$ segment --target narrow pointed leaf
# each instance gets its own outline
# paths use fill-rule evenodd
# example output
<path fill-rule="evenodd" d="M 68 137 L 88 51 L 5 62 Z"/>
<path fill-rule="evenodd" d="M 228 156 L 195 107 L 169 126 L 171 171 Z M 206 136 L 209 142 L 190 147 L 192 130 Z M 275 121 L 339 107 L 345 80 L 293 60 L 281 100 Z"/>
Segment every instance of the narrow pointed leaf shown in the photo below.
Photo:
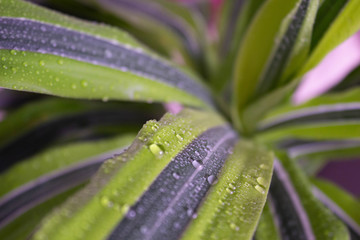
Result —
<path fill-rule="evenodd" d="M 18 216 L 39 204 L 59 194 L 82 184 L 89 180 L 92 175 L 96 172 L 104 161 L 116 154 L 120 154 L 125 148 L 123 141 L 121 145 L 110 151 L 102 151 L 98 148 L 98 154 L 94 153 L 89 157 L 83 156 L 83 158 L 80 156 L 86 154 L 78 154 L 78 156 L 73 158 L 70 163 L 60 163 L 63 165 L 57 169 L 52 169 L 47 166 L 43 166 L 43 171 L 47 170 L 50 171 L 46 173 L 39 171 L 33 173 L 20 179 L 20 184 L 27 180 L 28 182 L 7 194 L 0 199 L 0 228 L 6 225 Z M 68 149 L 70 153 L 76 154 L 77 148 Z M 38 158 L 32 161 L 40 165 Z M 19 181 L 15 182 L 15 186 L 19 184 Z M 59 162 L 60 159 L 54 159 Z M 17 173 L 21 173 L 21 171 L 17 171 Z"/>
<path fill-rule="evenodd" d="M 276 155 L 281 160 L 276 160 L 274 166 L 274 173 L 272 183 L 270 190 L 270 199 L 274 206 L 276 219 L 279 221 L 279 226 L 282 238 L 289 239 L 349 239 L 349 234 L 345 226 L 324 206 L 312 195 L 310 183 L 293 162 L 284 154 L 277 152 Z"/>
<path fill-rule="evenodd" d="M 280 240 L 279 230 L 273 215 L 273 213 L 270 208 L 270 204 L 271 204 L 268 200 L 264 208 L 256 230 L 255 239 L 256 240 L 265 240 L 269 239 L 276 240 Z"/>
<path fill-rule="evenodd" d="M 80 186 L 60 194 L 33 208 L 23 214 L 7 225 L 0 229 L 0 239 L 15 240 L 24 239 L 28 239 L 34 231 L 37 225 L 41 222 L 42 218 L 46 216 L 49 212 L 57 206 L 64 202 L 67 198 L 83 187 L 81 184 Z"/>
<path fill-rule="evenodd" d="M 318 6 L 318 1 L 290 1 L 272 0 L 266 2 L 261 8 L 254 19 L 244 39 L 237 58 L 237 68 L 235 72 L 235 93 L 236 97 L 235 101 L 236 111 L 242 110 L 254 97 L 262 95 L 276 88 L 280 83 L 282 76 L 285 78 L 294 72 L 299 65 L 304 61 L 311 43 L 300 40 L 311 36 L 312 26 Z M 287 67 L 286 73 L 283 71 Z"/>
<path fill-rule="evenodd" d="M 297 74 L 297 79 L 320 63 L 321 60 L 332 50 L 338 45 L 357 32 L 360 28 L 360 2 L 357 0 L 348 0 L 344 6 L 342 7 L 340 12 L 327 29 L 323 36 L 314 49 L 306 63 Z M 341 0 L 336 2 L 342 2 Z"/>
<path fill-rule="evenodd" d="M 147 113 L 135 108 L 127 110 L 112 108 L 102 108 L 80 112 L 81 111 L 71 114 L 67 114 L 63 116 L 58 116 L 38 124 L 34 126 L 27 131 L 22 133 L 18 136 L 7 143 L 0 147 L 0 159 L 3 159 L 0 163 L 0 170 L 1 172 L 5 170 L 15 163 L 20 161 L 35 154 L 46 147 L 70 134 L 74 134 L 79 131 L 88 130 L 95 126 L 102 126 L 126 124 L 128 125 L 140 125 L 150 118 L 150 114 L 146 117 Z M 20 147 L 22 151 L 17 151 Z"/>
<path fill-rule="evenodd" d="M 93 24 L 86 24 L 25 2 L 20 1 L 2 0 L 1 5 L 0 29 L 1 33 L 0 44 L 1 65 L 3 69 L 0 76 L 0 86 L 6 88 L 74 98 L 99 99 L 106 101 L 110 99 L 116 99 L 142 101 L 163 101 L 168 102 L 175 101 L 194 106 L 202 106 L 206 103 L 210 103 L 211 99 L 208 91 L 199 81 L 151 53 L 138 46 L 134 47 L 132 43 L 128 44 L 128 36 L 120 31 L 111 31 L 115 36 L 109 37 L 109 30 L 105 27 L 94 34 L 86 30 L 92 26 L 95 30 L 103 27 Z M 24 15 L 28 12 L 32 12 L 29 16 Z"/>
<path fill-rule="evenodd" d="M 14 189 L 43 175 L 66 168 L 70 165 L 91 159 L 93 157 L 101 154 L 100 160 L 112 157 L 116 153 L 120 153 L 119 149 L 123 148 L 130 143 L 136 137 L 132 134 L 130 134 L 110 139 L 87 142 L 73 143 L 51 148 L 19 163 L 0 175 L 0 182 L 4 183 L 3 187 L 0 190 L 0 197 Z"/>
<path fill-rule="evenodd" d="M 313 188 L 313 192 L 316 197 L 321 201 L 343 221 L 347 225 L 352 237 L 351 239 L 360 239 L 360 205 L 359 201 L 354 198 L 348 193 L 336 186 L 328 182 L 319 179 L 315 179 L 311 182 L 315 185 Z"/>
<path fill-rule="evenodd" d="M 316 17 L 311 42 L 311 47 L 312 49 L 316 47 L 316 46 L 322 38 L 323 36 L 344 7 L 349 1 L 350 0 L 340 0 L 336 1 L 328 0 L 324 0 L 320 7 Z"/>
<path fill-rule="evenodd" d="M 288 105 L 274 111 L 259 124 L 259 131 L 261 131 L 259 138 L 269 141 L 279 140 L 281 138 L 290 138 L 292 137 L 302 139 L 322 140 L 331 139 L 337 139 L 358 138 L 358 130 L 360 127 L 360 117 L 359 113 L 360 105 L 358 88 L 350 91 L 321 96 L 301 105 L 297 106 Z"/>
<path fill-rule="evenodd" d="M 209 189 L 210 185 L 204 176 L 208 174 L 217 175 L 221 167 L 236 139 L 236 134 L 220 119 L 215 115 L 205 112 L 199 112 L 191 110 L 186 110 L 176 116 L 167 114 L 159 122 L 149 121 L 140 132 L 137 138 L 125 153 L 107 162 L 84 190 L 71 199 L 57 211 L 44 220 L 43 225 L 35 235 L 35 239 L 45 236 L 55 239 L 74 239 L 74 236 L 80 236 L 91 239 L 120 236 L 130 239 L 140 236 L 144 239 L 144 230 L 150 239 L 159 239 L 159 235 L 165 236 L 174 230 L 172 226 L 178 221 L 179 228 L 176 232 L 180 233 L 192 217 L 183 208 L 194 211 Z M 64 216 L 63 211 L 71 213 Z M 179 222 L 179 214 L 183 216 Z M 161 213 L 160 220 L 157 212 Z M 162 203 L 169 200 L 168 204 Z M 89 222 L 89 217 L 94 220 Z M 161 223 L 161 228 L 156 224 Z M 176 215 L 170 214 L 175 211 Z M 140 226 L 144 226 L 141 231 Z"/>
<path fill-rule="evenodd" d="M 260 147 L 246 141 L 241 140 L 235 147 L 232 154 L 226 162 L 219 178 L 219 180 L 210 192 L 205 201 L 200 208 L 198 212 L 197 217 L 189 226 L 187 230 L 181 239 L 250 239 L 253 235 L 266 200 L 267 192 L 269 187 L 272 174 L 272 167 L 273 155 Z"/>

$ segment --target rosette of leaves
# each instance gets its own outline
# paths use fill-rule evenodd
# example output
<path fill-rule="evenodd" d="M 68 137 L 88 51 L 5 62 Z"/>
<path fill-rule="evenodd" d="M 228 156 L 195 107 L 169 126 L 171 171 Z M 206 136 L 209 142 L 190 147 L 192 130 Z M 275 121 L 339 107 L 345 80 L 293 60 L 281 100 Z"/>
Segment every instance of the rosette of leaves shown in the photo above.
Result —
<path fill-rule="evenodd" d="M 360 155 L 360 76 L 358 68 L 331 90 L 308 102 L 295 106 L 288 100 L 304 74 L 313 68 L 336 46 L 360 29 L 360 2 L 356 0 L 266 0 L 224 1 L 218 17 L 208 29 L 210 3 L 204 2 L 187 6 L 166 0 L 114 0 L 40 1 L 45 7 L 18 0 L 0 0 L 0 85 L 2 98 L 11 99 L 1 104 L 6 114 L 0 124 L 0 239 L 234 239 L 360 239 L 360 202 L 333 184 L 316 179 L 314 174 L 330 159 Z M 180 114 L 167 113 L 163 106 L 174 102 L 184 106 Z M 87 21 L 68 16 L 72 14 Z"/>

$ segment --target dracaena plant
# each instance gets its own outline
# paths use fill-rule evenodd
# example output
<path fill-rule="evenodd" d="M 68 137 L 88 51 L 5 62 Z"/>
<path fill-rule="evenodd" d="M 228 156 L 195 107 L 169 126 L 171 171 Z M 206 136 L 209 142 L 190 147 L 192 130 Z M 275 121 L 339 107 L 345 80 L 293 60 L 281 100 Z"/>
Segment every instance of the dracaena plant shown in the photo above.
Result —
<path fill-rule="evenodd" d="M 19 0 L 0 0 L 0 83 L 2 99 L 9 98 L 3 105 L 6 115 L 0 123 L 0 239 L 157 239 L 257 239 L 360 239 L 360 202 L 333 184 L 316 179 L 315 174 L 327 160 L 360 155 L 360 80 L 360 72 L 357 68 L 339 84 L 322 95 L 300 105 L 291 104 L 290 98 L 303 76 L 317 65 L 335 47 L 360 29 L 360 0 L 272 0 L 224 1 L 216 15 L 211 13 L 210 2 L 205 1 L 187 6 L 177 2 L 161 0 L 52 0 L 40 1 L 47 8 Z M 101 24 L 78 19 L 56 11 L 75 15 Z M 167 112 L 175 107 L 183 109 L 179 113 Z"/>

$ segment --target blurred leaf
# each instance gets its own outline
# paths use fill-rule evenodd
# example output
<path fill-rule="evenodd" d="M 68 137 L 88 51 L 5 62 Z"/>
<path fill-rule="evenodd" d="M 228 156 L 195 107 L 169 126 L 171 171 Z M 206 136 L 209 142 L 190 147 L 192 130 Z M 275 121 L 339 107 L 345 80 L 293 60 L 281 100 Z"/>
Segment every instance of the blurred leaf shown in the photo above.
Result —
<path fill-rule="evenodd" d="M 89 180 L 92 175 L 98 170 L 100 166 L 107 158 L 112 157 L 115 153 L 119 154 L 123 152 L 125 145 L 129 140 L 125 138 L 117 148 L 110 151 L 105 152 L 104 149 L 97 149 L 97 153 L 94 151 L 92 156 L 90 157 L 85 154 L 77 152 L 79 150 L 75 148 L 69 150 L 70 154 L 75 154 L 74 158 L 68 160 L 68 162 L 60 162 L 64 157 L 63 155 L 60 159 L 56 159 L 60 166 L 56 169 L 57 166 L 49 166 L 49 164 L 45 164 L 37 169 L 31 174 L 27 174 L 27 176 L 16 175 L 19 179 L 12 184 L 8 182 L 7 183 L 11 184 L 10 188 L 14 187 L 19 184 L 25 183 L 24 184 L 1 198 L 0 203 L 0 228 L 5 225 L 6 225 L 18 216 L 24 213 L 39 204 L 63 192 L 80 185 Z M 28 165 L 34 168 L 32 164 L 41 164 L 41 158 L 33 160 Z M 12 172 L 20 175 L 24 169 L 16 168 Z M 6 173 L 5 176 L 10 177 Z M 9 188 L 5 190 L 10 190 Z"/>
<path fill-rule="evenodd" d="M 219 65 L 212 79 L 215 91 L 220 92 L 229 84 L 232 77 L 235 59 L 238 52 L 239 47 L 244 35 L 256 13 L 260 7 L 264 2 L 264 0 L 238 0 L 234 1 L 224 1 L 218 26 L 219 30 L 219 36 L 218 57 Z"/>
<path fill-rule="evenodd" d="M 318 1 L 312 1 L 304 0 L 298 1 L 270 0 L 265 3 L 258 12 L 249 29 L 240 48 L 237 58 L 235 76 L 235 115 L 242 111 L 245 105 L 252 101 L 254 97 L 260 96 L 274 89 L 280 84 L 282 77 L 286 78 L 296 70 L 305 59 L 310 45 L 310 41 L 303 41 L 311 35 L 312 30 L 312 26 L 318 6 Z M 281 4 L 281 8 L 277 7 Z"/>
<path fill-rule="evenodd" d="M 360 2 L 357 0 L 348 0 L 337 16 L 332 22 L 323 35 L 323 36 L 314 49 L 306 63 L 302 68 L 297 75 L 299 77 L 303 76 L 307 72 L 313 68 L 332 50 L 341 43 L 354 34 L 360 29 Z"/>
<path fill-rule="evenodd" d="M 270 207 L 273 207 L 272 212 L 282 237 L 286 239 L 349 239 L 349 235 L 345 226 L 324 206 L 312 195 L 310 183 L 295 164 L 284 154 L 280 152 L 276 152 L 276 156 L 280 159 L 274 161 L 274 173 L 270 189 Z"/>
<path fill-rule="evenodd" d="M 12 190 L 45 174 L 66 168 L 73 164 L 74 164 L 89 160 L 98 155 L 104 160 L 111 157 L 116 153 L 122 152 L 120 150 L 130 143 L 135 137 L 133 134 L 129 134 L 114 138 L 88 142 L 73 143 L 51 148 L 21 162 L 0 175 L 0 182 L 4 183 L 3 187 L 0 190 L 0 197 Z"/>
<path fill-rule="evenodd" d="M 279 232 L 275 223 L 275 219 L 274 219 L 269 206 L 270 203 L 267 202 L 263 210 L 259 223 L 257 227 L 255 236 L 255 240 L 266 240 L 270 239 L 275 240 L 281 240 L 279 233 Z"/>
<path fill-rule="evenodd" d="M 75 188 L 58 195 L 55 197 L 50 199 L 43 203 L 42 203 L 26 212 L 4 227 L 0 229 L 0 238 L 2 239 L 11 240 L 28 239 L 44 216 L 49 213 L 52 209 L 62 203 L 70 196 L 80 189 L 80 188 L 84 186 L 80 186 Z"/>
<path fill-rule="evenodd" d="M 259 138 L 268 141 L 276 141 L 282 138 L 293 138 L 313 140 L 341 139 L 358 138 L 358 128 L 360 131 L 360 118 L 359 111 L 360 107 L 359 96 L 359 89 L 350 90 L 350 91 L 324 95 L 316 98 L 306 103 L 296 106 L 290 104 L 280 107 L 269 114 L 265 119 L 260 122 L 258 130 L 260 131 Z"/>
<path fill-rule="evenodd" d="M 198 80 L 194 80 L 190 75 L 172 66 L 167 62 L 152 54 L 130 41 L 128 36 L 120 31 L 113 31 L 116 37 L 110 36 L 106 27 L 102 31 L 98 31 L 94 34 L 86 30 L 93 25 L 95 30 L 103 27 L 95 24 L 78 23 L 78 21 L 21 1 L 4 0 L 1 7 L 0 29 L 6 29 L 1 36 L 2 46 L 0 52 L 2 59 L 1 65 L 4 70 L 0 75 L 0 86 L 5 88 L 42 93 L 66 97 L 107 100 L 112 99 L 118 99 L 140 101 L 161 101 L 170 102 L 175 101 L 194 106 L 204 106 L 204 102 L 211 103 L 212 101 L 208 91 Z M 31 32 L 27 30 L 31 27 Z"/>
<path fill-rule="evenodd" d="M 316 187 L 313 187 L 313 192 L 316 197 L 321 201 L 331 210 L 343 221 L 347 224 L 352 237 L 351 239 L 358 239 L 360 236 L 360 205 L 359 201 L 346 192 L 340 188 L 334 185 L 329 182 L 318 179 L 313 179 L 312 182 Z"/>
<path fill-rule="evenodd" d="M 68 109 L 75 108 L 76 112 L 62 110 L 73 101 L 48 100 L 33 104 L 28 105 L 36 108 L 39 104 L 41 110 L 47 110 L 51 107 L 59 107 L 56 111 L 53 109 L 48 112 L 41 111 L 39 116 L 39 110 L 33 110 L 27 106 L 10 116 L 5 121 L 0 123 L 0 127 L 7 128 L 9 125 L 13 127 L 13 132 L 15 136 L 0 147 L 0 173 L 12 165 L 26 158 L 30 157 L 50 145 L 55 143 L 64 142 L 68 138 L 76 138 L 76 133 L 85 137 L 91 137 L 93 127 L 106 126 L 117 126 L 128 127 L 122 131 L 127 132 L 131 131 L 131 126 L 135 126 L 140 127 L 144 122 L 153 117 L 151 113 L 153 108 L 144 110 L 143 106 L 133 105 L 123 105 L 121 109 L 118 104 L 108 104 L 90 103 L 86 104 L 76 103 Z M 17 131 L 23 127 L 24 122 L 15 120 L 12 120 L 25 115 L 33 119 L 34 124 L 25 125 L 24 131 Z M 63 111 L 62 115 L 59 114 Z"/>
<path fill-rule="evenodd" d="M 250 239 L 253 235 L 266 200 L 267 192 L 269 187 L 272 174 L 272 166 L 273 156 L 269 152 L 254 144 L 241 140 L 235 147 L 233 153 L 226 162 L 220 175 L 218 183 L 212 189 L 201 206 L 196 219 L 190 225 L 181 239 L 243 239 Z"/>
<path fill-rule="evenodd" d="M 311 48 L 313 49 L 319 42 L 322 38 L 323 36 L 336 18 L 343 9 L 343 7 L 347 4 L 349 0 L 339 0 L 335 1 L 331 0 L 323 0 L 323 2 L 320 7 L 317 14 L 313 30 L 311 42 Z"/>

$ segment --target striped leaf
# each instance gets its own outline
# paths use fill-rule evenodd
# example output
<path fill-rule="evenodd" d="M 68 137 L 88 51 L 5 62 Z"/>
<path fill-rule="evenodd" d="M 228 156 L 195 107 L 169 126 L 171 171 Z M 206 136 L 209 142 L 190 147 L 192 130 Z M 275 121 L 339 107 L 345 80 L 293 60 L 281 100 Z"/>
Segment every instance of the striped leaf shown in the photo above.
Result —
<path fill-rule="evenodd" d="M 244 108 L 244 106 L 254 99 L 273 90 L 277 87 L 295 71 L 305 60 L 310 46 L 310 42 L 301 40 L 309 38 L 311 34 L 314 20 L 318 5 L 318 1 L 310 1 L 304 0 L 296 1 L 270 0 L 263 5 L 257 14 L 249 29 L 239 50 L 239 54 L 237 58 L 235 76 L 235 93 L 234 110 L 236 114 Z"/>
<path fill-rule="evenodd" d="M 128 231 L 127 229 L 134 227 L 133 221 L 144 221 L 148 218 L 142 217 L 143 211 L 149 211 L 149 219 L 146 223 L 158 230 L 155 224 L 154 218 L 158 218 L 157 212 L 161 212 L 170 224 L 170 219 L 176 217 L 166 208 L 172 204 L 159 204 L 159 208 L 154 211 L 145 206 L 154 202 L 181 200 L 194 191 L 197 200 L 191 201 L 188 206 L 182 201 L 174 201 L 185 206 L 173 208 L 185 215 L 184 219 L 191 219 L 183 209 L 186 207 L 193 211 L 202 199 L 210 185 L 204 178 L 205 174 L 212 174 L 216 176 L 222 162 L 227 155 L 229 148 L 233 146 L 236 136 L 232 130 L 220 119 L 215 115 L 204 112 L 198 112 L 191 110 L 186 110 L 177 116 L 165 115 L 160 122 L 151 121 L 146 124 L 139 134 L 137 138 L 125 153 L 107 162 L 84 190 L 71 199 L 56 212 L 45 219 L 39 232 L 35 235 L 35 239 L 45 236 L 55 239 L 73 239 L 77 237 L 91 239 L 101 239 L 112 234 L 121 235 L 134 234 L 143 234 L 138 227 L 136 231 Z M 217 158 L 210 158 L 212 152 L 216 152 Z M 200 181 L 185 185 L 189 180 Z M 201 191 L 197 191 L 199 183 L 202 183 Z M 186 225 L 187 221 L 182 221 L 178 223 Z M 148 194 L 143 194 L 144 190 L 148 190 Z M 116 227 L 125 224 L 121 229 Z M 152 233 L 160 234 L 159 230 Z M 138 210 L 137 204 L 141 204 Z M 184 187 L 189 189 L 183 191 Z"/>
<path fill-rule="evenodd" d="M 332 18 L 327 24 L 328 26 L 323 34 L 322 32 L 323 37 L 318 42 L 314 48 L 308 60 L 307 61 L 298 73 L 296 78 L 299 79 L 304 74 L 313 68 L 332 50 L 341 43 L 354 34 L 360 29 L 360 2 L 357 0 L 348 0 L 344 5 L 343 0 L 339 0 L 336 5 L 331 1 L 324 2 L 323 4 L 332 5 L 335 11 L 336 18 L 334 19 L 330 10 L 322 10 L 324 11 L 328 11 L 329 17 Z"/>
<path fill-rule="evenodd" d="M 324 35 L 331 25 L 336 18 L 343 9 L 343 7 L 350 1 L 348 0 L 339 0 L 335 1 L 329 0 L 323 0 L 316 17 L 311 42 L 311 48 L 314 49 Z"/>
<path fill-rule="evenodd" d="M 45 216 L 55 207 L 62 203 L 70 196 L 83 187 L 81 184 L 80 186 L 60 194 L 46 201 L 31 209 L 25 213 L 15 219 L 12 222 L 0 229 L 0 239 L 14 240 L 25 239 L 29 238 L 34 231 L 36 227 Z"/>
<path fill-rule="evenodd" d="M 57 143 L 73 141 L 80 138 L 91 138 L 92 134 L 97 138 L 96 129 L 92 132 L 94 127 L 119 126 L 124 128 L 121 132 L 129 132 L 135 127 L 139 127 L 147 120 L 152 117 L 151 113 L 151 109 L 146 110 L 129 105 L 123 105 L 124 109 L 118 109 L 119 104 L 111 105 L 86 104 L 76 103 L 67 110 L 67 106 L 71 105 L 74 101 L 67 101 L 52 100 L 28 105 L 8 117 L 5 121 L 0 123 L 0 127 L 6 128 L 10 126 L 15 136 L 0 147 L 0 172 L 4 171 L 12 165 L 25 159 L 33 155 L 52 144 Z M 25 131 L 17 131 L 23 127 L 24 122 L 15 118 L 25 116 L 31 118 L 26 120 L 33 120 L 35 124 L 32 123 L 24 128 Z M 30 109 L 37 106 L 42 107 L 40 111 Z M 58 107 L 56 111 L 55 109 L 46 112 L 51 107 Z M 114 130 L 112 135 L 117 134 Z M 21 148 L 21 153 L 17 150 Z M 7 130 L 5 134 L 10 133 Z M 17 119 L 12 122 L 13 118 Z M 79 137 L 75 136 L 79 133 Z"/>
<path fill-rule="evenodd" d="M 277 230 L 280 234 L 280 239 L 349 239 L 349 234 L 345 226 L 324 206 L 312 195 L 310 182 L 306 178 L 301 172 L 299 168 L 283 153 L 277 152 L 276 156 L 280 159 L 274 161 L 274 173 L 269 193 L 269 206 L 271 210 Z"/>
<path fill-rule="evenodd" d="M 210 192 L 199 210 L 197 216 L 190 225 L 181 239 L 251 239 L 253 235 L 261 213 L 264 206 L 272 174 L 272 164 L 273 156 L 260 147 L 242 140 L 234 148 L 233 153 L 225 163 L 218 182 Z"/>
<path fill-rule="evenodd" d="M 259 138 L 268 141 L 276 141 L 280 139 L 289 138 L 316 140 L 322 140 L 358 138 L 358 132 L 360 129 L 360 118 L 359 111 L 360 107 L 359 96 L 359 89 L 355 89 L 349 91 L 326 95 L 318 97 L 304 104 L 297 106 L 288 105 L 277 109 L 268 115 L 264 120 L 260 122 L 258 130 L 261 132 Z"/>
<path fill-rule="evenodd" d="M 349 194 L 343 190 L 329 182 L 317 179 L 313 179 L 312 183 L 314 184 L 312 190 L 314 195 L 327 206 L 330 210 L 336 214 L 338 218 L 342 220 L 348 227 L 348 229 L 351 235 L 351 239 L 360 239 L 360 205 L 359 201 L 355 199 Z"/>
<path fill-rule="evenodd" d="M 102 26 L 79 21 L 19 0 L 1 0 L 0 30 L 1 34 L 0 43 L 1 66 L 3 70 L 0 74 L 0 86 L 6 88 L 74 98 L 99 99 L 106 101 L 110 99 L 115 99 L 141 101 L 160 101 L 169 102 L 174 101 L 194 106 L 203 106 L 212 102 L 208 90 L 192 75 L 184 72 L 146 50 L 121 31 Z"/>
<path fill-rule="evenodd" d="M 86 142 L 74 143 L 67 144 L 50 148 L 30 158 L 26 159 L 12 167 L 0 175 L 0 181 L 4 183 L 4 185 L 0 190 L 0 197 L 7 193 L 28 182 L 35 180 L 41 176 L 53 171 L 57 171 L 64 169 L 73 164 L 80 163 L 81 161 L 85 161 L 93 157 L 101 154 L 100 161 L 111 157 L 116 153 L 118 153 L 136 137 L 132 134 L 122 136 L 109 139 Z"/>
<path fill-rule="evenodd" d="M 1 175 L 1 179 L 7 186 L 2 190 L 2 194 L 9 192 L 0 199 L 0 228 L 4 227 L 16 218 L 43 202 L 48 200 L 62 193 L 80 185 L 89 180 L 91 176 L 95 173 L 103 162 L 115 154 L 120 154 L 128 143 L 131 136 L 127 136 L 118 139 L 101 143 L 96 143 L 82 144 L 67 146 L 51 150 L 42 154 L 14 167 L 7 172 Z"/>

